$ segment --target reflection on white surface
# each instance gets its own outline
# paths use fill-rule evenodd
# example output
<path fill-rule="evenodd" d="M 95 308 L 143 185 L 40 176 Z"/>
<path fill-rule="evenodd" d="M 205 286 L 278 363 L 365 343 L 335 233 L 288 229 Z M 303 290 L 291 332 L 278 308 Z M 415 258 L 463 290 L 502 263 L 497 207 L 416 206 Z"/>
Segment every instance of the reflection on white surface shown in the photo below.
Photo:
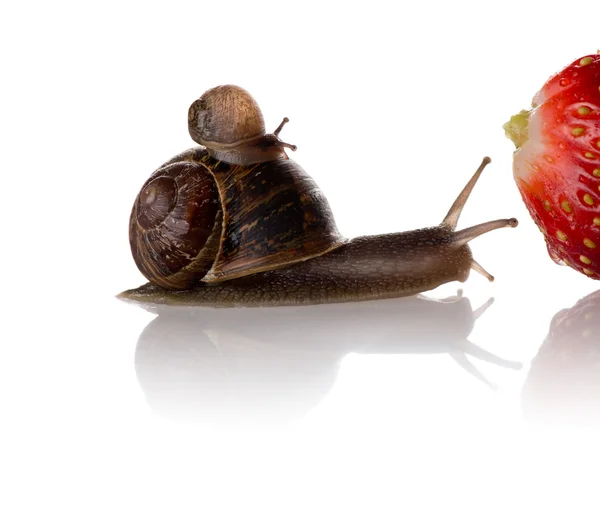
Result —
<path fill-rule="evenodd" d="M 548 424 L 575 425 L 600 424 L 600 290 L 583 298 L 570 308 L 559 311 L 552 319 L 547 336 L 533 361 L 523 388 L 522 398 L 524 415 L 531 420 Z"/>
<path fill-rule="evenodd" d="M 575 428 L 600 423 L 600 290 L 585 297 L 570 309 L 562 309 L 552 318 L 547 336 L 530 365 L 496 356 L 468 339 L 478 320 L 492 303 L 492 299 L 474 311 L 469 299 L 461 294 L 441 301 L 422 296 L 375 302 L 299 307 L 213 310 L 205 308 L 142 306 L 156 315 L 139 336 L 135 353 L 135 368 L 138 381 L 149 405 L 157 415 L 175 420 L 287 421 L 302 418 L 330 393 L 338 378 L 342 361 L 350 355 L 444 355 L 450 357 L 466 372 L 492 389 L 496 387 L 477 367 L 477 362 L 517 370 L 526 365 L 519 403 L 526 421 L 552 427 L 570 426 Z"/>
<path fill-rule="evenodd" d="M 499 357 L 467 340 L 476 320 L 491 305 L 491 301 L 473 312 L 469 299 L 460 295 L 439 301 L 420 296 L 375 302 L 320 306 L 218 310 L 202 308 L 155 306 L 147 308 L 159 315 L 147 325 L 138 339 L 135 357 L 136 373 L 147 400 L 154 411 L 168 418 L 210 419 L 223 417 L 237 419 L 285 419 L 302 416 L 326 397 L 336 380 L 341 361 L 349 354 L 447 354 L 468 373 L 490 386 L 494 387 L 467 357 L 472 357 L 501 367 L 521 369 L 520 363 Z"/>

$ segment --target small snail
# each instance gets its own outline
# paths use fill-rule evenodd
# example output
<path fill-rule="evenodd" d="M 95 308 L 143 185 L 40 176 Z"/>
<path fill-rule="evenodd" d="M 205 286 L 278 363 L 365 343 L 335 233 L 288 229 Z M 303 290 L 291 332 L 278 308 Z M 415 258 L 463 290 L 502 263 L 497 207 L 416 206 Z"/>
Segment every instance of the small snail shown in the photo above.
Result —
<path fill-rule="evenodd" d="M 492 281 L 493 277 L 474 260 L 467 244 L 471 240 L 494 229 L 518 226 L 515 218 L 491 221 L 455 232 L 460 214 L 476 182 L 490 159 L 486 157 L 456 200 L 439 226 L 406 232 L 345 239 L 338 231 L 329 203 L 312 178 L 284 153 L 286 148 L 295 150 L 295 146 L 282 142 L 278 135 L 287 119 L 271 134 L 265 134 L 263 117 L 257 104 L 248 92 L 236 86 L 226 85 L 208 90 L 190 106 L 188 117 L 189 133 L 201 145 L 183 152 L 165 163 L 146 181 L 134 203 L 130 219 L 130 244 L 135 263 L 150 283 L 120 294 L 120 298 L 150 303 L 223 306 L 291 305 L 354 301 L 406 296 L 430 290 L 450 281 L 466 281 L 472 268 Z"/>
<path fill-rule="evenodd" d="M 204 93 L 201 97 L 192 103 L 188 111 L 188 127 L 190 135 L 194 141 L 206 147 L 208 154 L 214 158 L 231 164 L 246 165 L 270 161 L 286 156 L 284 149 L 296 150 L 296 146 L 281 141 L 277 136 L 289 119 L 285 118 L 273 134 L 265 134 L 264 118 L 258 105 L 248 92 L 238 86 L 226 85 L 213 88 Z"/>

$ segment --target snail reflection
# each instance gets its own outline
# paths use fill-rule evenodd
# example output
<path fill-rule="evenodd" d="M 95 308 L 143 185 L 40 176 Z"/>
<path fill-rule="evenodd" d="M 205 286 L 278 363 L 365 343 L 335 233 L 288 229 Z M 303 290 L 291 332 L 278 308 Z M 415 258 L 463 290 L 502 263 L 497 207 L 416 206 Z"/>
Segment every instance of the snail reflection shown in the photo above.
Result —
<path fill-rule="evenodd" d="M 600 424 L 600 290 L 580 299 L 573 307 L 559 311 L 552 319 L 547 337 L 532 362 L 530 370 L 522 391 L 522 403 L 524 415 L 530 419 L 547 423 L 582 424 Z"/>
<path fill-rule="evenodd" d="M 139 336 L 134 363 L 139 383 L 151 408 L 163 417 L 181 419 L 287 420 L 303 416 L 326 396 L 335 382 L 342 359 L 350 353 L 381 354 L 447 353 L 470 374 L 490 385 L 466 356 L 509 368 L 520 368 L 520 364 L 502 359 L 467 340 L 476 320 L 490 305 L 491 301 L 474 311 L 469 300 L 460 294 L 451 298 L 434 300 L 422 296 L 378 301 L 316 306 L 241 309 L 218 309 L 156 305 L 144 305 L 145 309 L 157 314 Z"/>

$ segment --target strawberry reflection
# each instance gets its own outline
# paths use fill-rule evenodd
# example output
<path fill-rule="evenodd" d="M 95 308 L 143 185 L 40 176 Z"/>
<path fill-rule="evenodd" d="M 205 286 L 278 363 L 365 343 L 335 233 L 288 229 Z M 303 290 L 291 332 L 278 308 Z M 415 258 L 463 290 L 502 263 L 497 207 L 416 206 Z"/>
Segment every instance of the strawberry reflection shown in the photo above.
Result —
<path fill-rule="evenodd" d="M 456 296 L 442 300 L 433 300 L 423 296 L 370 302 L 297 307 L 229 309 L 143 306 L 158 316 L 147 325 L 139 338 L 135 358 L 137 377 L 149 404 L 156 413 L 174 419 L 267 419 L 287 420 L 304 415 L 324 398 L 335 382 L 342 359 L 349 353 L 374 354 L 418 354 L 447 353 L 463 368 L 479 380 L 491 385 L 468 359 L 467 355 L 503 367 L 518 369 L 522 364 L 502 359 L 468 341 L 475 322 L 491 304 L 491 300 L 474 312 L 470 302 L 460 294 Z"/>
<path fill-rule="evenodd" d="M 571 308 L 562 310 L 553 317 L 547 337 L 532 362 L 530 370 L 522 391 L 522 405 L 525 416 L 540 422 L 574 424 L 589 423 L 600 424 L 600 290 L 581 299 Z"/>

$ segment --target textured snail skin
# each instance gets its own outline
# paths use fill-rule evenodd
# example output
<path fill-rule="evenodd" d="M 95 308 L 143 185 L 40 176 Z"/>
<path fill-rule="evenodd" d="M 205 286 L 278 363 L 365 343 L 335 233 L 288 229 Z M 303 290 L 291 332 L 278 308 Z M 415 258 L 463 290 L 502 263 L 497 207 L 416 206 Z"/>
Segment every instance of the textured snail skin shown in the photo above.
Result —
<path fill-rule="evenodd" d="M 327 254 L 280 269 L 256 274 L 220 283 L 201 285 L 187 291 L 172 291 L 149 284 L 120 294 L 122 298 L 149 303 L 180 305 L 239 306 L 278 306 L 344 302 L 407 296 L 430 290 L 450 281 L 464 281 L 468 278 L 472 259 L 471 251 L 467 245 L 457 246 L 453 244 L 453 230 L 441 226 L 402 233 L 360 237 Z"/>
<path fill-rule="evenodd" d="M 517 219 L 501 219 L 456 232 L 454 228 L 466 200 L 485 164 L 486 160 L 461 194 L 440 226 L 399 233 L 358 237 L 326 254 L 279 269 L 213 284 L 201 284 L 189 290 L 174 291 L 148 284 L 119 294 L 122 299 L 149 304 L 186 305 L 223 307 L 244 306 L 277 306 L 348 302 L 409 296 L 430 290 L 450 281 L 465 282 L 473 268 L 492 281 L 493 277 L 474 261 L 467 242 L 478 236 L 502 227 L 517 227 Z"/>

